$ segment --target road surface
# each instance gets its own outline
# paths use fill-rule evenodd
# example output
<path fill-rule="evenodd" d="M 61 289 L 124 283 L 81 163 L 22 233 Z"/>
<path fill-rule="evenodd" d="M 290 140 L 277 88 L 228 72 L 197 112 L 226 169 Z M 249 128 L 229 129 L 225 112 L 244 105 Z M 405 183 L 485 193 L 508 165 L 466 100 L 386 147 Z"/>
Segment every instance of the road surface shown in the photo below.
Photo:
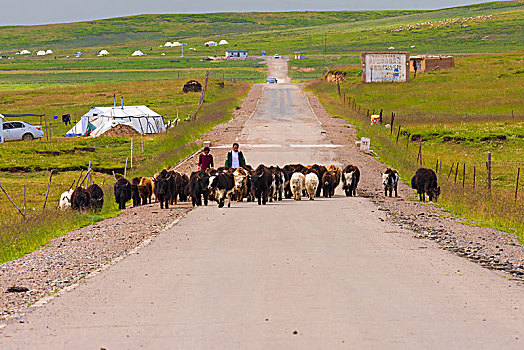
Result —
<path fill-rule="evenodd" d="M 524 332 L 523 288 L 495 273 L 440 249 L 432 242 L 414 239 L 411 234 L 388 222 L 382 212 L 367 198 L 344 198 L 339 191 L 335 198 L 296 202 L 290 200 L 259 206 L 253 203 L 233 203 L 231 208 L 218 209 L 215 204 L 192 211 L 174 227 L 158 236 L 152 243 L 100 274 L 86 280 L 75 289 L 28 313 L 21 323 L 10 324 L 1 333 L 0 348 L 41 349 L 136 349 L 343 349 L 522 349 Z M 248 162 L 252 164 L 319 163 L 337 163 L 337 145 L 331 144 L 308 105 L 299 85 L 285 83 L 266 86 L 256 112 L 249 120 L 239 137 Z"/>

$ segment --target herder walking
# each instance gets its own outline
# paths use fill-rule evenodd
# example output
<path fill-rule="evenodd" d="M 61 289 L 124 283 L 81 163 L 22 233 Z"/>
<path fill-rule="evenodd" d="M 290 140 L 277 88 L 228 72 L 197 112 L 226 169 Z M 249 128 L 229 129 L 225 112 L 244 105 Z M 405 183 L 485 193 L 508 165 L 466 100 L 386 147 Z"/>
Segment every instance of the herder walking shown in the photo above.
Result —
<path fill-rule="evenodd" d="M 239 145 L 238 143 L 234 143 L 231 151 L 228 152 L 225 164 L 225 166 L 231 168 L 235 169 L 240 167 L 244 167 L 246 164 L 246 162 L 242 152 L 240 151 L 239 150 Z"/>

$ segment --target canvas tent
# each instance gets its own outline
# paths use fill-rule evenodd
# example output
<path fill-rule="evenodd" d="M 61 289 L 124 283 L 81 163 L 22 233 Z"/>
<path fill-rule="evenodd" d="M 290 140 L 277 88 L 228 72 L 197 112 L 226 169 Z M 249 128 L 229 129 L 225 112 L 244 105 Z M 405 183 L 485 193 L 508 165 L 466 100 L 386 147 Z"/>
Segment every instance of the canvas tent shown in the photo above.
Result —
<path fill-rule="evenodd" d="M 168 41 L 168 43 L 167 41 L 164 45 L 164 47 L 171 47 L 172 45 L 172 43 Z"/>
<path fill-rule="evenodd" d="M 146 106 L 116 106 L 114 107 L 93 107 L 89 112 L 82 116 L 80 121 L 67 132 L 66 136 L 87 136 L 88 134 L 94 137 L 100 136 L 105 132 L 118 125 L 123 124 L 131 127 L 140 134 L 154 134 L 166 131 L 164 123 L 163 117 Z"/>
<path fill-rule="evenodd" d="M 37 52 L 37 56 L 42 56 L 46 55 L 46 52 L 42 50 L 41 50 Z"/>
<path fill-rule="evenodd" d="M 213 41 L 209 41 L 204 44 L 207 47 L 213 47 L 218 45 L 219 44 Z"/>
<path fill-rule="evenodd" d="M 20 51 L 20 53 L 18 54 L 23 55 L 30 54 L 30 51 L 23 49 L 25 50 Z"/>
<path fill-rule="evenodd" d="M 99 51 L 98 56 L 104 56 L 109 55 L 109 52 L 107 50 L 103 49 L 104 50 Z"/>
<path fill-rule="evenodd" d="M 172 47 L 179 47 L 183 45 L 180 43 L 180 42 L 176 41 L 172 43 Z"/>
<path fill-rule="evenodd" d="M 229 44 L 228 41 L 224 40 L 221 40 L 219 43 L 219 45 L 228 45 Z"/>
<path fill-rule="evenodd" d="M 132 55 L 133 56 L 144 56 L 145 54 L 139 50 L 135 51 Z"/>
<path fill-rule="evenodd" d="M 53 51 L 50 49 L 49 48 L 46 52 L 46 54 L 53 54 Z"/>

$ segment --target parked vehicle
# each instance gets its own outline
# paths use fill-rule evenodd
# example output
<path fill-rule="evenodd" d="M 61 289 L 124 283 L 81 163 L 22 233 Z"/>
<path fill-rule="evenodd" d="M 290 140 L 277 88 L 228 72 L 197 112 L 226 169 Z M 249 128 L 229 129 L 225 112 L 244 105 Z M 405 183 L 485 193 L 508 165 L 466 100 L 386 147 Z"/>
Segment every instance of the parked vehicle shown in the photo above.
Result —
<path fill-rule="evenodd" d="M 267 83 L 276 83 L 278 82 L 276 78 L 268 78 L 267 81 Z"/>
<path fill-rule="evenodd" d="M 44 133 L 41 126 L 37 126 L 21 121 L 12 121 L 8 122 L 3 122 L 3 131 L 4 141 L 22 140 L 27 141 L 32 140 L 36 138 L 40 138 L 44 137 Z"/>
<path fill-rule="evenodd" d="M 275 54 L 274 57 L 276 59 L 280 58 L 279 54 Z"/>

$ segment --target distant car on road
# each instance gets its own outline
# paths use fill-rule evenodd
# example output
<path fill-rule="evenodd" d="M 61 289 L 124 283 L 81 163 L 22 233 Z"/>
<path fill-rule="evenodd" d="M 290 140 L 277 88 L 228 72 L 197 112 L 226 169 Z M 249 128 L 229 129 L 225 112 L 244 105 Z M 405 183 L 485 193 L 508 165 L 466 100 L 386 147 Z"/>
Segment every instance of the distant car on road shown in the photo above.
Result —
<path fill-rule="evenodd" d="M 274 57 L 276 59 L 280 58 L 280 55 L 279 54 L 275 54 Z"/>
<path fill-rule="evenodd" d="M 36 138 L 42 138 L 44 135 L 44 133 L 41 126 L 37 126 L 21 121 L 11 121 L 9 122 L 3 122 L 3 128 L 4 140 L 6 141 L 21 140 L 28 141 L 32 140 Z"/>
<path fill-rule="evenodd" d="M 276 83 L 278 82 L 276 78 L 268 78 L 267 81 L 267 83 Z"/>

